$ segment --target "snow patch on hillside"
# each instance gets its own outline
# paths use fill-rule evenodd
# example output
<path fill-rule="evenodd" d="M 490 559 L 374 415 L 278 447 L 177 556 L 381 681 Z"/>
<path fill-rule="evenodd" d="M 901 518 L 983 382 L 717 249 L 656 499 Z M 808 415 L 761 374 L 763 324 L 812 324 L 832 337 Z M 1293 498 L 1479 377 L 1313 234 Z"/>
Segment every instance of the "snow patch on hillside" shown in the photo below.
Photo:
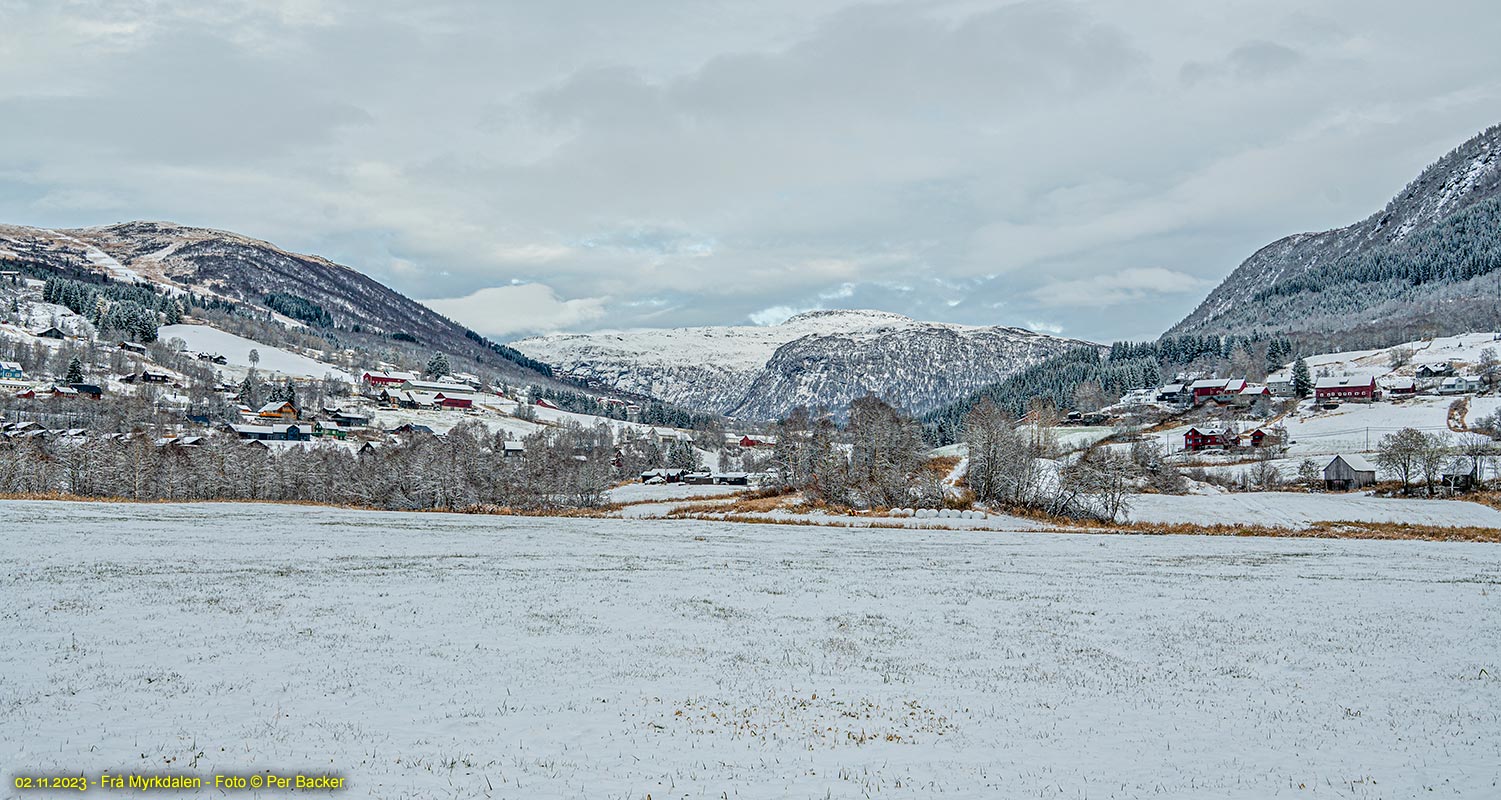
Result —
<path fill-rule="evenodd" d="M 160 327 L 158 334 L 159 340 L 166 341 L 172 338 L 181 338 L 189 350 L 219 354 L 225 356 L 231 366 L 247 369 L 251 366 L 249 352 L 256 349 L 261 359 L 255 367 L 260 371 L 295 377 L 320 378 L 330 375 L 351 383 L 355 378 L 341 369 L 314 359 L 254 341 L 205 325 L 180 324 Z"/>

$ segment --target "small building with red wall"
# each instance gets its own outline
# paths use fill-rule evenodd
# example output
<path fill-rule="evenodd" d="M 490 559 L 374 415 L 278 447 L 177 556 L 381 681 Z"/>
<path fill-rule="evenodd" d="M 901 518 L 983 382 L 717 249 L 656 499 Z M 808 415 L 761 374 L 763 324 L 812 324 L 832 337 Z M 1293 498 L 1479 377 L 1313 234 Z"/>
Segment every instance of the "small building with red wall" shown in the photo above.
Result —
<path fill-rule="evenodd" d="M 1315 395 L 1317 402 L 1338 401 L 1371 402 L 1376 398 L 1377 385 L 1374 377 L 1340 376 L 1342 377 L 1322 377 L 1317 379 L 1315 386 Z"/>
<path fill-rule="evenodd" d="M 1185 434 L 1185 449 L 1191 452 L 1195 452 L 1210 449 L 1225 449 L 1239 445 L 1239 434 L 1229 427 L 1222 428 L 1190 428 Z"/>

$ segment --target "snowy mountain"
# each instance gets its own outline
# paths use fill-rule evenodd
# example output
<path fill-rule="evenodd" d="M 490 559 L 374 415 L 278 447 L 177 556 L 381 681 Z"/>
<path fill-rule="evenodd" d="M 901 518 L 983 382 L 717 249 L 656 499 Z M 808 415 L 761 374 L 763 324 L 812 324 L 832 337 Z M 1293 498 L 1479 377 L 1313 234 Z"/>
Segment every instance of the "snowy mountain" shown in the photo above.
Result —
<path fill-rule="evenodd" d="M 1381 211 L 1357 223 L 1335 230 L 1290 236 L 1262 248 L 1227 277 L 1194 312 L 1170 330 L 1168 334 L 1275 331 L 1315 338 L 1330 334 L 1344 344 L 1389 343 L 1426 335 L 1441 335 L 1494 326 L 1501 267 L 1501 128 L 1500 124 L 1470 139 L 1425 170 Z"/>
<path fill-rule="evenodd" d="M 525 359 L 505 348 L 489 347 L 480 337 L 436 312 L 353 269 L 316 256 L 290 252 L 269 243 L 228 232 L 157 222 L 131 222 L 108 226 L 66 230 L 0 225 L 0 261 L 40 268 L 68 277 L 152 283 L 173 293 L 187 292 L 275 313 L 279 319 L 294 326 L 310 325 L 334 334 L 348 346 L 371 348 L 384 339 L 412 344 L 424 350 L 461 354 L 487 364 L 502 374 L 522 379 L 539 377 Z"/>
<path fill-rule="evenodd" d="M 565 334 L 528 338 L 511 344 L 519 352 L 551 364 L 556 372 L 633 394 L 651 395 L 686 407 L 749 419 L 773 419 L 800 405 L 841 410 L 858 397 L 873 393 L 914 413 L 941 406 L 1054 354 L 1085 343 L 1011 327 L 982 327 L 916 321 L 901 315 L 876 311 L 814 311 L 795 316 L 780 325 L 708 327 Z"/>

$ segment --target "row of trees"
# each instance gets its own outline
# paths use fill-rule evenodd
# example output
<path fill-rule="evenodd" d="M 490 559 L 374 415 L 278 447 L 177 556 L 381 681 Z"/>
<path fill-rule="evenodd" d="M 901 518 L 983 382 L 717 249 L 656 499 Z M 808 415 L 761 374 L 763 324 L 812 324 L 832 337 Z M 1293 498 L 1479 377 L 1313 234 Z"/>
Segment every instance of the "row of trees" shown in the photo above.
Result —
<path fill-rule="evenodd" d="M 52 276 L 43 283 L 42 301 L 63 306 L 83 317 L 104 335 L 116 334 L 138 342 L 147 343 L 156 341 L 159 324 L 173 325 L 182 322 L 183 309 L 176 299 L 142 286 L 118 283 L 95 284 Z"/>
<path fill-rule="evenodd" d="M 968 445 L 968 467 L 963 486 L 951 491 L 945 482 L 949 464 L 928 459 L 921 425 L 873 396 L 854 401 L 844 426 L 837 425 L 830 416 L 816 417 L 800 408 L 779 424 L 772 466 L 784 488 L 803 492 L 810 500 L 852 507 L 933 507 L 979 501 L 995 507 L 1031 510 L 1078 518 L 1111 520 L 1123 517 L 1129 510 L 1128 495 L 1138 483 L 1147 483 L 1164 490 L 1177 490 L 1183 480 L 1149 440 L 1133 448 L 1129 459 L 1098 447 L 1071 459 L 1060 453 L 1049 425 L 1022 424 L 1015 413 L 989 398 L 983 398 L 964 416 L 961 439 Z"/>
<path fill-rule="evenodd" d="M 339 446 L 299 446 L 269 449 L 217 434 L 196 447 L 158 446 L 150 434 L 123 439 L 100 437 L 83 440 L 0 439 L 0 494 L 56 494 L 140 500 L 244 500 L 346 504 L 394 510 L 474 510 L 492 506 L 539 510 L 600 506 L 607 488 L 620 476 L 613 464 L 614 442 L 606 426 L 549 429 L 525 439 L 525 454 L 506 458 L 503 439 L 473 421 L 460 424 L 443 437 L 417 434 L 357 453 Z"/>
<path fill-rule="evenodd" d="M 1484 463 L 1495 454 L 1494 444 L 1489 436 L 1472 433 L 1462 436 L 1457 440 L 1443 432 L 1426 433 L 1412 428 L 1405 428 L 1397 432 L 1382 437 L 1378 444 L 1376 463 L 1401 482 L 1403 494 L 1410 494 L 1414 484 L 1420 484 L 1430 496 L 1435 494 L 1444 472 L 1474 472 L 1477 479 L 1484 479 Z"/>

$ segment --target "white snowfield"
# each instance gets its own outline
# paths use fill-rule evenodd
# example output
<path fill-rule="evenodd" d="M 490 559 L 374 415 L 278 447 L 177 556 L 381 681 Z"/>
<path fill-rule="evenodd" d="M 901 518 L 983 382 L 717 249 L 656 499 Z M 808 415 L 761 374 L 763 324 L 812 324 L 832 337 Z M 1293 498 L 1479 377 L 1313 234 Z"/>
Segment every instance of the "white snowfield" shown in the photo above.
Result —
<path fill-rule="evenodd" d="M 1476 527 L 1501 528 L 1501 511 L 1476 503 L 1464 501 L 1408 498 L 1382 498 L 1359 494 L 1322 494 L 1283 492 L 1252 492 L 1205 495 L 1132 495 L 1129 519 L 1136 522 L 1245 525 L 1297 528 L 1307 528 L 1311 523 L 1321 521 L 1388 522 L 1449 527 Z"/>
<path fill-rule="evenodd" d="M 765 525 L 384 513 L 260 505 L 130 505 L 12 502 L 0 504 L 0 637 L 0 759 L 9 773 L 336 771 L 349 779 L 348 798 L 1043 798 L 1496 797 L 1501 768 L 1501 547 L 1458 543 L 857 530 Z"/>
<path fill-rule="evenodd" d="M 233 367 L 250 368 L 249 352 L 253 349 L 257 351 L 260 359 L 256 366 L 259 371 L 297 377 L 320 378 L 331 375 L 352 383 L 355 379 L 343 370 L 315 359 L 260 343 L 206 325 L 180 324 L 160 327 L 158 334 L 159 340 L 166 341 L 172 338 L 181 338 L 189 350 L 221 354 Z"/>

